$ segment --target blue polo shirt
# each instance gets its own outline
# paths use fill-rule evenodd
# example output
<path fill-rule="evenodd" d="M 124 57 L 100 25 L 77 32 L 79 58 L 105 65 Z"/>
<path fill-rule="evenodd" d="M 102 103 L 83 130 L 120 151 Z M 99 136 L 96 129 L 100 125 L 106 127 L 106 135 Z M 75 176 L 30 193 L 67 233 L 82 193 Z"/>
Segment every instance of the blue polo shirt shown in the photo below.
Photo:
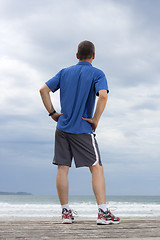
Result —
<path fill-rule="evenodd" d="M 57 125 L 58 129 L 65 132 L 78 134 L 83 133 L 92 133 L 93 131 L 90 124 L 82 119 L 82 117 L 88 118 L 92 118 L 94 109 L 96 95 L 98 95 L 98 90 L 106 89 L 109 93 L 108 87 L 107 80 L 103 71 L 92 66 L 92 64 L 86 61 L 79 61 L 78 64 L 72 66 L 61 70 L 52 78 L 45 83 L 53 93 L 59 89 L 60 89 L 60 95 L 61 111 L 63 114 L 59 118 Z"/>

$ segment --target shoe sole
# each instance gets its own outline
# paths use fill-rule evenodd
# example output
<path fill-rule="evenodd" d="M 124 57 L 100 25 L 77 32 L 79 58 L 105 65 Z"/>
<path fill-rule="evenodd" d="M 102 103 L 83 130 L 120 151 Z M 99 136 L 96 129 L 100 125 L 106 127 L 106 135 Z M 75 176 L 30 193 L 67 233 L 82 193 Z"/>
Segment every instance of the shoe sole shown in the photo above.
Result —
<path fill-rule="evenodd" d="M 97 221 L 97 225 L 105 225 L 114 224 L 118 224 L 121 222 L 119 221 L 115 222 L 110 220 L 107 221 L 98 219 Z"/>
<path fill-rule="evenodd" d="M 64 224 L 72 224 L 73 223 L 72 220 L 68 219 L 63 219 L 62 222 Z"/>

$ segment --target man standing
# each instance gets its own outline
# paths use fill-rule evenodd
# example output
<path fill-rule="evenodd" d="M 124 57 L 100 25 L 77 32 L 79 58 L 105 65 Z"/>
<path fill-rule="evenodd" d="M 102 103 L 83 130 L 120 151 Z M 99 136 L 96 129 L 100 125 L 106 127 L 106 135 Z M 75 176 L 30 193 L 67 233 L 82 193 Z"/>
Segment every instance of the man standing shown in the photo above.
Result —
<path fill-rule="evenodd" d="M 102 224 L 119 223 L 120 219 L 112 214 L 106 207 L 105 182 L 102 163 L 100 157 L 98 146 L 94 133 L 98 125 L 98 123 L 103 112 L 107 101 L 109 91 L 107 81 L 104 73 L 100 70 L 92 66 L 92 61 L 95 57 L 95 48 L 93 43 L 89 41 L 83 41 L 78 46 L 78 50 L 76 55 L 79 60 L 77 64 L 67 68 L 65 68 L 58 72 L 53 78 L 46 82 L 40 90 L 41 97 L 44 105 L 52 119 L 57 122 L 57 126 L 55 136 L 55 150 L 53 164 L 58 165 L 56 182 L 57 190 L 62 209 L 62 223 L 72 223 L 74 219 L 68 203 L 68 171 L 71 166 L 72 158 L 74 158 L 76 168 L 77 167 L 89 167 L 92 175 L 92 183 L 93 191 L 95 195 L 98 207 L 98 213 L 97 224 Z M 61 113 L 56 112 L 52 104 L 50 97 L 50 91 L 54 92 L 60 88 L 60 93 Z M 94 109 L 96 94 L 98 99 L 95 111 L 93 114 Z"/>

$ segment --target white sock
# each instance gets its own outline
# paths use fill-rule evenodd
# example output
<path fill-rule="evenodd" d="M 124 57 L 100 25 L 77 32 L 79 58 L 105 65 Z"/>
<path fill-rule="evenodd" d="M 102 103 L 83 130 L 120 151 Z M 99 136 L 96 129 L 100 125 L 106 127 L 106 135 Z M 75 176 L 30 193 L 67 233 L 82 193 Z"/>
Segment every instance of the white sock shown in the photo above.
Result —
<path fill-rule="evenodd" d="M 65 205 L 61 205 L 63 211 L 64 207 L 65 208 L 69 211 L 70 207 L 69 209 L 69 204 L 63 204 Z"/>
<path fill-rule="evenodd" d="M 102 205 L 98 205 L 98 210 L 100 208 L 101 209 L 105 212 L 108 211 L 107 206 L 106 208 L 106 204 L 100 204 Z"/>

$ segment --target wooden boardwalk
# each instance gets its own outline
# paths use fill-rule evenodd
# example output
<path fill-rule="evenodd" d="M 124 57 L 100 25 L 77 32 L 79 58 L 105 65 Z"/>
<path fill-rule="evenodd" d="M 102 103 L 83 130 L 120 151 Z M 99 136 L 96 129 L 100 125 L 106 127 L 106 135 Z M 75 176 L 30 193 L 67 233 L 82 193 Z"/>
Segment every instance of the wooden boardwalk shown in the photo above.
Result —
<path fill-rule="evenodd" d="M 144 239 L 149 240 L 153 239 L 154 240 L 160 240 L 160 220 L 122 220 L 120 224 L 110 225 L 96 225 L 96 222 L 92 220 L 91 221 L 87 220 L 78 220 L 73 224 L 63 224 L 59 221 L 40 221 L 36 220 L 32 221 L 22 220 L 24 221 L 0 221 L 0 239 L 3 240 L 24 239 L 35 240 L 48 240 L 54 239 L 52 240 L 61 239 L 65 240 L 68 239 L 84 239 L 89 240 L 100 239 L 98 240 L 107 239 L 117 240 L 126 239 L 133 239 L 131 240 L 137 239 L 142 240 Z"/>

